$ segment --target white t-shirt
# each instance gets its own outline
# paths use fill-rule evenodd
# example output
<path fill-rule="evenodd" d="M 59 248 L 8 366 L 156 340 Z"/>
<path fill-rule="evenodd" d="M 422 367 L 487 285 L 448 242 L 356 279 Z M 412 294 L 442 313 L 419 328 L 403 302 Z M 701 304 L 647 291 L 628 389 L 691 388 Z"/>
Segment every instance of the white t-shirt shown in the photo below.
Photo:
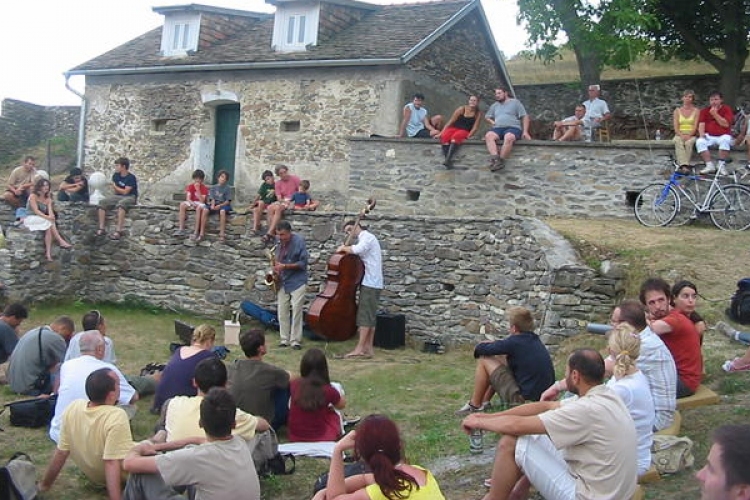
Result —
<path fill-rule="evenodd" d="M 372 288 L 379 289 L 384 289 L 384 284 L 382 266 L 382 253 L 380 245 L 376 237 L 366 230 L 362 230 L 357 239 L 357 243 L 352 246 L 352 252 L 361 258 L 365 266 L 365 273 L 362 281 L 362 285 Z"/>
<path fill-rule="evenodd" d="M 636 427 L 637 441 L 637 460 L 639 477 L 651 467 L 651 447 L 653 440 L 653 428 L 655 415 L 653 401 L 647 379 L 640 370 L 632 374 L 616 380 L 614 376 L 605 384 L 618 394 L 629 411 Z"/>

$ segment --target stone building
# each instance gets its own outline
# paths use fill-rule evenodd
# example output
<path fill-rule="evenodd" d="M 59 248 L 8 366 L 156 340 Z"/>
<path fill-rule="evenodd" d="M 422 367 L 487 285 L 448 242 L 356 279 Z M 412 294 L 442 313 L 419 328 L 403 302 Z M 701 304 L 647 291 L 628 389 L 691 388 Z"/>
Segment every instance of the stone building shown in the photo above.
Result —
<path fill-rule="evenodd" d="M 330 199 L 345 199 L 349 181 L 349 136 L 374 134 L 395 135 L 404 104 L 416 90 L 425 94 L 430 113 L 448 114 L 471 93 L 489 96 L 497 83 L 511 84 L 479 0 L 452 0 L 406 5 L 375 5 L 353 0 L 267 0 L 277 8 L 274 15 L 193 4 L 153 8 L 165 17 L 164 25 L 70 70 L 66 75 L 86 76 L 84 163 L 86 169 L 109 171 L 116 156 L 128 156 L 140 181 L 143 201 L 160 202 L 184 188 L 193 169 L 203 168 L 211 182 L 219 169 L 228 169 L 239 200 L 251 198 L 260 183 L 260 173 L 280 163 L 289 164 L 293 173 L 311 180 L 314 192 Z"/>

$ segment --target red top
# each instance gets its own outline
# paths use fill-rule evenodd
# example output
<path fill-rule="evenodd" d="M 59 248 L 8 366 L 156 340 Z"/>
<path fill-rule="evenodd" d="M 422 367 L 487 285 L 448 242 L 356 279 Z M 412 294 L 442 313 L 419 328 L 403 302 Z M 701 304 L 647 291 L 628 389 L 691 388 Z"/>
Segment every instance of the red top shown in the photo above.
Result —
<path fill-rule="evenodd" d="M 291 174 L 287 176 L 286 180 L 282 179 L 276 179 L 274 187 L 276 196 L 278 200 L 287 200 L 291 199 L 293 194 L 297 192 L 300 184 L 300 178 Z"/>
<path fill-rule="evenodd" d="M 341 421 L 339 416 L 332 407 L 340 401 L 342 395 L 331 385 L 324 386 L 326 404 L 313 411 L 302 410 L 294 401 L 299 391 L 300 377 L 290 381 L 290 406 L 287 427 L 287 433 L 290 442 L 336 441 L 341 435 Z"/>
<path fill-rule="evenodd" d="M 208 194 L 208 187 L 204 184 L 201 183 L 199 193 L 196 189 L 196 184 L 192 183 L 187 186 L 186 190 L 187 196 L 187 201 L 196 202 L 205 202 L 206 198 Z M 202 195 L 203 199 L 200 199 Z"/>
<path fill-rule="evenodd" d="M 679 377 L 688 388 L 695 392 L 701 383 L 703 367 L 699 333 L 690 319 L 677 309 L 672 309 L 670 313 L 662 319 L 671 326 L 672 332 L 659 335 L 673 356 Z"/>
<path fill-rule="evenodd" d="M 727 120 L 728 125 L 725 127 L 721 126 L 710 113 L 710 107 L 708 107 L 701 109 L 699 117 L 699 123 L 705 123 L 705 133 L 712 136 L 719 136 L 727 134 L 730 134 L 731 128 L 733 121 L 733 113 L 730 107 L 726 105 L 722 105 L 719 109 L 719 115 Z"/>

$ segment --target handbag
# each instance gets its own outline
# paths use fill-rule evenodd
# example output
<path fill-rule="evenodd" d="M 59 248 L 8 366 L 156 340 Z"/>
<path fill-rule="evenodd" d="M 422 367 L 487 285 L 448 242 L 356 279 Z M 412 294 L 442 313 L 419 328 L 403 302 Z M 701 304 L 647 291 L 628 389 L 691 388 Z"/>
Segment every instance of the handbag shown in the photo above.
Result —
<path fill-rule="evenodd" d="M 10 423 L 14 426 L 34 428 L 44 427 L 50 424 L 53 417 L 58 396 L 56 395 L 46 396 L 6 403 L 1 413 L 8 407 L 10 414 Z"/>

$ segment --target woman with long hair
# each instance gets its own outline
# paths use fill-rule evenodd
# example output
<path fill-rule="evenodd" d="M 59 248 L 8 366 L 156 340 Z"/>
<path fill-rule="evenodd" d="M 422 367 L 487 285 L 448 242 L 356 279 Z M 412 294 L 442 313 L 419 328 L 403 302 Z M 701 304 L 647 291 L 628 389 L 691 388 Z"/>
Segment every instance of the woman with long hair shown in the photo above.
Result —
<path fill-rule="evenodd" d="M 610 357 L 614 359 L 613 375 L 607 383 L 620 397 L 627 408 L 635 423 L 637 436 L 637 468 L 639 476 L 645 473 L 651 466 L 651 447 L 653 439 L 653 428 L 655 417 L 654 405 L 648 381 L 643 373 L 637 368 L 636 361 L 640 354 L 641 340 L 637 330 L 627 323 L 622 323 L 609 333 L 608 346 Z"/>
<path fill-rule="evenodd" d="M 56 226 L 56 217 L 52 206 L 51 187 L 50 181 L 44 178 L 39 178 L 35 183 L 27 203 L 27 210 L 29 214 L 23 219 L 23 225 L 28 229 L 32 231 L 45 231 L 45 235 L 44 239 L 46 260 L 53 261 L 51 251 L 53 237 L 62 249 L 68 249 L 73 246 L 63 239 Z"/>
<path fill-rule="evenodd" d="M 696 285 L 688 280 L 680 280 L 673 285 L 672 290 L 672 306 L 681 312 L 691 320 L 695 326 L 700 338 L 701 346 L 703 342 L 703 335 L 707 328 L 706 322 L 701 315 L 696 312 L 696 305 L 698 294 Z"/>
<path fill-rule="evenodd" d="M 455 110 L 448 122 L 443 129 L 436 137 L 441 141 L 443 153 L 445 158 L 444 165 L 448 168 L 453 167 L 453 158 L 459 146 L 466 140 L 476 134 L 482 121 L 483 114 L 479 108 L 479 98 L 475 95 L 470 95 L 467 104 L 461 106 Z"/>
<path fill-rule="evenodd" d="M 311 348 L 303 356 L 300 363 L 300 376 L 290 382 L 290 400 L 288 422 L 288 439 L 293 442 L 335 441 L 342 435 L 343 427 L 341 417 L 336 411 L 344 408 L 346 404 L 343 389 L 335 387 L 330 381 L 328 366 L 325 353 L 317 348 Z"/>
<path fill-rule="evenodd" d="M 163 404 L 166 400 L 175 396 L 194 396 L 198 393 L 193 383 L 195 368 L 199 362 L 205 359 L 209 359 L 215 355 L 212 349 L 215 343 L 216 331 L 211 325 L 201 324 L 193 330 L 191 344 L 180 347 L 175 350 L 163 371 L 156 390 L 151 412 L 158 414 Z"/>
<path fill-rule="evenodd" d="M 350 432 L 336 443 L 330 465 L 327 488 L 319 491 L 312 500 L 445 500 L 434 476 L 424 468 L 406 463 L 403 454 L 403 445 L 397 425 L 387 417 L 382 415 L 370 415 L 361 421 L 355 431 Z M 344 478 L 343 453 L 349 450 L 354 450 L 354 455 L 365 463 L 370 472 Z"/>
<path fill-rule="evenodd" d="M 695 147 L 697 136 L 699 110 L 695 105 L 695 92 L 691 90 L 684 90 L 682 97 L 682 105 L 674 110 L 673 115 L 674 140 L 675 148 L 675 155 L 677 163 L 681 166 L 690 164 L 690 160 Z"/>

